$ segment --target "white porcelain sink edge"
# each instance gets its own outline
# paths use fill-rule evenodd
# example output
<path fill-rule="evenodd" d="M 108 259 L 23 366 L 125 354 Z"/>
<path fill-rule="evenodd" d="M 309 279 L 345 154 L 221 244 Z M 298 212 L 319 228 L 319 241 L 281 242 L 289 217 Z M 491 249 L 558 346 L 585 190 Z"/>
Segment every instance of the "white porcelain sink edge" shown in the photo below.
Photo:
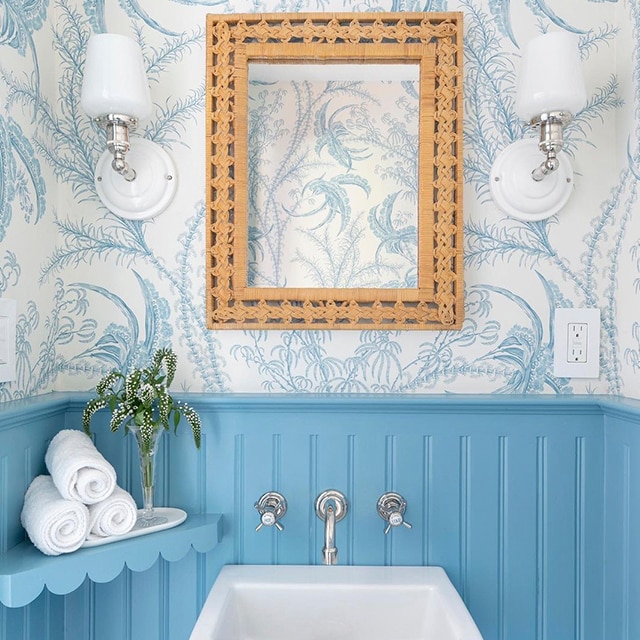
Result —
<path fill-rule="evenodd" d="M 389 640 L 424 640 L 432 638 L 439 640 L 483 640 L 462 600 L 441 567 L 401 567 L 294 565 L 226 565 L 221 571 L 211 590 L 189 640 Z"/>

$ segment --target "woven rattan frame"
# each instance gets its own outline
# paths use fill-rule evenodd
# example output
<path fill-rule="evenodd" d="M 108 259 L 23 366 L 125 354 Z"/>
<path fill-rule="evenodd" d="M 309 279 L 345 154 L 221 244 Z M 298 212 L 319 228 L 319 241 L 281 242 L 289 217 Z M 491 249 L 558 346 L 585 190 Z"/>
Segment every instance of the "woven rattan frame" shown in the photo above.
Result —
<path fill-rule="evenodd" d="M 462 13 L 379 13 L 325 14 L 283 14 L 209 15 L 207 23 L 207 101 L 206 105 L 207 187 L 207 325 L 212 329 L 459 329 L 463 319 L 462 204 Z M 420 65 L 420 115 L 418 221 L 418 287 L 414 289 L 337 289 L 247 288 L 247 106 L 248 68 L 249 60 L 334 61 L 337 57 L 349 62 L 418 61 Z"/>

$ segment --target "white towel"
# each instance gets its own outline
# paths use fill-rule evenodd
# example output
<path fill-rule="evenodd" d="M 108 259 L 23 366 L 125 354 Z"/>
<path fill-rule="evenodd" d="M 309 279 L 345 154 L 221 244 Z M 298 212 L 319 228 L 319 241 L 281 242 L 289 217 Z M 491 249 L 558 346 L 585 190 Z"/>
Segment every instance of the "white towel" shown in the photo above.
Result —
<path fill-rule="evenodd" d="M 87 507 L 80 502 L 64 500 L 57 490 L 50 476 L 42 475 L 34 479 L 26 492 L 21 517 L 21 522 L 33 544 L 46 555 L 54 556 L 75 551 L 83 544 L 88 531 L 89 515 Z"/>
<path fill-rule="evenodd" d="M 96 537 L 106 537 L 126 534 L 133 528 L 137 519 L 137 506 L 131 495 L 117 485 L 110 497 L 100 502 L 89 506 L 89 539 Z"/>
<path fill-rule="evenodd" d="M 63 498 L 71 500 L 78 500 L 88 505 L 102 501 L 111 495 L 116 485 L 116 474 L 114 468 L 99 452 L 88 435 L 81 431 L 69 429 L 58 432 L 49 445 L 45 457 L 45 463 L 56 487 Z"/>

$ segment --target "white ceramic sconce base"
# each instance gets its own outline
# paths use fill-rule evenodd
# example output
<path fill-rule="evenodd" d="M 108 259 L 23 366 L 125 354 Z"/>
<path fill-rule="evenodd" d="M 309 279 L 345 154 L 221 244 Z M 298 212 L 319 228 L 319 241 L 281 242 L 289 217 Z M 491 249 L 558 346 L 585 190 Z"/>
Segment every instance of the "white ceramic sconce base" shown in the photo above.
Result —
<path fill-rule="evenodd" d="M 540 221 L 558 213 L 567 203 L 573 190 L 573 171 L 567 155 L 562 151 L 558 153 L 559 168 L 536 183 L 531 174 L 544 160 L 544 155 L 539 151 L 537 139 L 530 138 L 517 141 L 505 148 L 497 157 L 492 167 L 490 175 L 490 189 L 493 201 L 505 214 L 526 222 Z"/>
<path fill-rule="evenodd" d="M 131 147 L 126 156 L 127 161 L 137 174 L 135 180 L 129 182 L 111 168 L 112 155 L 109 151 L 105 151 L 98 162 L 95 173 L 95 184 L 98 195 L 103 204 L 113 213 L 124 218 L 134 220 L 146 220 L 154 217 L 166 209 L 174 197 L 177 185 L 177 178 L 175 166 L 169 155 L 159 145 L 142 138 L 133 138 L 130 142 Z"/>

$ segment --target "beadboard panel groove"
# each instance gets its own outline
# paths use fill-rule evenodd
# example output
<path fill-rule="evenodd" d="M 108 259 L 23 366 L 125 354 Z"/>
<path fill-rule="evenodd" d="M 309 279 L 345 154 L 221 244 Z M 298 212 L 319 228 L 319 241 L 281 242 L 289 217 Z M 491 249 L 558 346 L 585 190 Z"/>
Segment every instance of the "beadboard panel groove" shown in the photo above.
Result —
<path fill-rule="evenodd" d="M 470 483 L 471 479 L 469 466 L 470 464 L 470 437 L 465 435 L 461 437 L 460 442 L 460 541 L 459 545 L 460 555 L 460 569 L 461 573 L 460 584 L 460 594 L 464 599 L 469 590 L 468 575 L 469 547 L 470 534 L 469 530 L 470 522 Z"/>
<path fill-rule="evenodd" d="M 536 506 L 537 533 L 536 546 L 536 563 L 537 567 L 536 578 L 536 640 L 546 640 L 547 616 L 546 598 L 548 593 L 547 586 L 547 457 L 547 437 L 537 437 L 537 483 Z"/>
<path fill-rule="evenodd" d="M 585 591 L 585 572 L 586 566 L 585 547 L 586 525 L 585 517 L 586 493 L 586 442 L 584 436 L 576 437 L 575 488 L 575 562 L 575 584 L 574 588 L 576 596 L 575 609 L 575 639 L 580 640 L 584 639 L 585 629 L 584 609 Z"/>
<path fill-rule="evenodd" d="M 629 640 L 630 605 L 629 601 L 630 581 L 630 567 L 629 567 L 631 548 L 630 549 L 631 526 L 630 522 L 631 516 L 631 488 L 630 484 L 631 472 L 631 464 L 630 462 L 631 454 L 629 445 L 625 443 L 622 448 L 623 470 L 622 517 L 622 581 L 621 588 L 622 600 L 621 604 L 622 614 L 622 640 Z"/>
<path fill-rule="evenodd" d="M 498 538 L 497 544 L 498 548 L 498 582 L 497 586 L 498 596 L 498 610 L 500 614 L 498 621 L 498 640 L 505 640 L 505 631 L 508 627 L 508 605 L 506 591 L 506 579 L 508 571 L 508 558 L 507 554 L 508 548 L 508 502 L 507 498 L 508 492 L 508 438 L 501 435 L 498 439 Z"/>
<path fill-rule="evenodd" d="M 8 470 L 9 463 L 8 456 L 0 456 L 0 505 L 8 505 L 9 493 Z M 0 551 L 6 551 L 8 547 L 8 526 L 9 528 L 7 509 L 3 508 L 0 508 Z"/>
<path fill-rule="evenodd" d="M 622 640 L 633 640 L 640 637 L 640 620 L 637 604 L 640 599 L 640 551 L 637 544 L 640 534 L 640 431 L 637 421 L 627 414 L 616 412 L 605 415 L 605 457 L 606 467 L 605 484 L 606 488 L 604 546 L 604 621 L 603 626 L 606 638 L 618 638 Z"/>
<path fill-rule="evenodd" d="M 356 478 L 356 446 L 361 442 L 353 435 L 348 435 L 347 440 L 347 463 L 346 496 L 351 496 L 358 495 L 360 487 Z M 353 517 L 349 520 L 343 520 L 342 523 L 347 523 L 347 528 L 346 532 L 347 536 L 346 548 L 348 557 L 354 558 L 355 552 L 355 547 L 354 528 L 352 524 L 357 518 L 357 512 L 354 516 L 352 512 Z M 352 508 L 350 503 L 349 509 Z"/>
<path fill-rule="evenodd" d="M 244 484 L 245 472 L 244 447 L 244 437 L 241 435 L 236 435 L 234 439 L 234 449 L 233 482 L 235 503 L 234 510 L 237 515 L 234 520 L 238 530 L 243 531 L 245 527 L 245 522 L 243 506 L 246 501 L 246 496 Z M 238 535 L 234 535 L 234 562 L 238 564 L 244 563 L 244 538 Z"/>
<path fill-rule="evenodd" d="M 430 564 L 430 526 L 431 502 L 432 470 L 433 466 L 432 457 L 432 435 L 423 436 L 422 447 L 422 484 L 420 496 L 423 505 L 422 526 L 423 535 L 422 554 L 422 564 L 426 566 Z"/>

